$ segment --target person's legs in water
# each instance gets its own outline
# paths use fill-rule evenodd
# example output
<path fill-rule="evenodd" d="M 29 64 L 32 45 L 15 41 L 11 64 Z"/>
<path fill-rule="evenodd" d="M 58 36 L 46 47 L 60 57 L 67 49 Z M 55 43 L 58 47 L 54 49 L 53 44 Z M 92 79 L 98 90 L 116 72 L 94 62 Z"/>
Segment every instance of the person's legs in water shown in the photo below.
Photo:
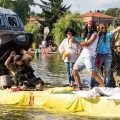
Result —
<path fill-rule="evenodd" d="M 72 86 L 73 88 L 75 80 L 74 79 L 72 72 L 73 67 L 74 63 L 70 62 L 66 62 L 67 71 L 69 79 L 69 83 L 71 87 Z"/>
<path fill-rule="evenodd" d="M 90 76 L 94 78 L 99 84 L 100 87 L 104 87 L 105 85 L 102 79 L 102 78 L 97 74 L 98 73 L 93 70 L 89 72 Z"/>
<path fill-rule="evenodd" d="M 103 62 L 103 56 L 101 56 L 98 54 L 97 53 L 94 64 L 94 69 L 98 74 L 98 72 L 100 69 Z M 96 81 L 94 77 L 91 77 L 90 86 L 92 88 L 96 85 Z M 101 57 L 99 61 L 98 62 L 99 57 Z"/>
<path fill-rule="evenodd" d="M 106 87 L 110 87 L 110 79 L 111 69 L 112 59 L 112 55 L 110 54 L 106 54 L 105 56 L 104 54 L 104 58 L 105 72 L 105 79 L 104 80 Z"/>
<path fill-rule="evenodd" d="M 74 77 L 72 73 L 73 68 L 74 64 L 74 63 L 71 62 L 70 65 L 70 72 L 71 82 L 70 83 L 72 87 L 74 87 L 74 83 L 75 83 Z"/>
<path fill-rule="evenodd" d="M 76 82 L 77 82 L 79 89 L 81 89 L 80 76 L 79 78 L 78 70 L 81 69 L 81 70 L 85 67 L 82 65 L 85 65 L 91 77 L 95 78 L 95 79 L 100 85 L 98 86 L 105 86 L 104 83 L 101 78 L 94 70 L 94 57 L 86 57 L 82 58 L 84 57 L 79 57 L 74 66 L 73 70 L 73 74 Z"/>
<path fill-rule="evenodd" d="M 98 72 L 95 72 L 94 68 L 95 70 L 94 64 L 95 66 L 94 62 L 95 64 L 94 59 L 94 57 L 87 57 L 89 58 L 85 58 L 84 61 L 86 67 L 91 77 L 93 77 L 99 84 L 99 86 L 104 87 L 102 86 L 106 86 L 105 85 L 102 79 L 97 73 Z"/>
<path fill-rule="evenodd" d="M 83 61 L 84 61 L 84 58 L 79 56 L 79 57 L 75 63 L 73 69 L 73 71 L 72 71 L 75 81 L 78 86 L 78 89 L 81 90 L 82 90 L 82 88 L 81 85 L 82 87 L 80 77 L 78 72 L 82 71 L 85 67 L 85 65 Z"/>
<path fill-rule="evenodd" d="M 92 77 L 91 76 L 90 87 L 93 88 L 95 86 L 96 82 L 94 78 Z"/>
<path fill-rule="evenodd" d="M 110 54 L 106 54 L 101 56 L 101 60 L 99 68 L 98 67 L 95 63 L 95 70 L 98 72 L 102 64 L 104 63 L 105 70 L 104 73 L 105 73 L 104 76 L 105 74 L 104 78 L 104 82 L 106 87 L 110 87 L 110 77 L 111 69 L 112 59 L 112 55 Z M 92 76 L 91 81 L 91 87 L 94 87 L 95 83 L 95 80 Z M 99 57 L 96 57 L 96 61 L 98 58 Z"/>
<path fill-rule="evenodd" d="M 68 62 L 66 62 L 66 68 L 68 76 L 69 82 L 70 84 L 70 63 Z"/>

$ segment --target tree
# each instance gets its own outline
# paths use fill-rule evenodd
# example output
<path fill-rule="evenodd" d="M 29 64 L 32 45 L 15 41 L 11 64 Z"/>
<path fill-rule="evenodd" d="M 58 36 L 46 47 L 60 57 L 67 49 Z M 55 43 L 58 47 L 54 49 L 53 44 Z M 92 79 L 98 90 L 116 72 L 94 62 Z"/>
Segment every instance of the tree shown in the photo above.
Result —
<path fill-rule="evenodd" d="M 68 27 L 69 27 L 73 28 L 76 32 L 76 36 L 80 37 L 82 32 L 82 19 L 80 15 L 81 14 L 73 13 L 75 14 L 71 13 L 67 13 L 57 21 L 54 25 L 54 27 L 52 31 L 52 35 L 53 35 L 55 40 L 58 45 L 60 44 L 65 37 L 64 30 Z"/>
<path fill-rule="evenodd" d="M 106 13 L 104 14 L 115 17 L 116 15 L 116 11 L 120 8 L 110 8 L 104 12 Z"/>
<path fill-rule="evenodd" d="M 105 10 L 102 10 L 99 12 L 105 14 Z"/>
<path fill-rule="evenodd" d="M 0 7 L 7 8 L 13 8 L 13 6 L 12 1 L 8 0 L 0 0 Z"/>
<path fill-rule="evenodd" d="M 34 34 L 34 42 L 38 45 L 39 45 L 43 37 L 40 33 L 40 29 L 41 27 L 40 23 L 36 21 L 37 22 L 28 22 L 25 26 L 25 30 Z M 37 45 L 37 47 L 38 47 L 38 46 Z"/>
<path fill-rule="evenodd" d="M 33 5 L 33 3 L 32 5 L 33 0 L 26 1 L 26 0 L 25 1 L 21 0 L 0 0 L 0 6 L 6 8 L 10 9 L 17 13 L 21 19 L 24 24 L 25 24 L 26 20 L 26 18 L 28 18 L 30 14 L 30 6 Z"/>
<path fill-rule="evenodd" d="M 14 0 L 13 3 L 14 6 L 13 11 L 15 11 L 19 16 L 22 20 L 22 21 L 25 25 L 26 21 L 26 17 L 27 19 L 30 15 L 30 6 L 34 4 L 30 3 L 34 1 L 32 0 L 27 1 L 25 0 L 26 1 L 20 0 Z"/>
<path fill-rule="evenodd" d="M 113 21 L 113 26 L 120 26 L 120 10 L 119 8 L 116 12 L 116 16 L 114 20 Z"/>
<path fill-rule="evenodd" d="M 53 27 L 53 25 L 57 20 L 59 18 L 63 15 L 64 15 L 66 11 L 68 11 L 71 6 L 66 7 L 66 5 L 62 5 L 63 0 L 48 0 L 48 2 L 46 2 L 42 0 L 41 1 L 45 7 L 43 8 L 42 9 L 43 13 L 42 11 L 42 15 L 45 17 L 45 21 L 43 25 L 45 27 L 49 27 L 50 29 L 50 31 Z"/>

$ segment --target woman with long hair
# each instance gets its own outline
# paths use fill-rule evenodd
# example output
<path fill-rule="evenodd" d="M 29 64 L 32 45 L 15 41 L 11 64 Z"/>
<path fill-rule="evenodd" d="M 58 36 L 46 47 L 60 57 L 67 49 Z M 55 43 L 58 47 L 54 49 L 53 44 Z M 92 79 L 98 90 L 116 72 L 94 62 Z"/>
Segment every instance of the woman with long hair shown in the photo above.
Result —
<path fill-rule="evenodd" d="M 76 45 L 77 44 L 82 47 L 83 47 L 83 49 L 79 57 L 75 63 L 73 68 L 73 72 L 74 78 L 78 86 L 79 91 L 80 90 L 82 89 L 80 79 L 79 73 L 78 72 L 83 70 L 86 67 L 91 77 L 95 78 L 95 79 L 100 85 L 101 86 L 103 87 L 104 85 L 104 83 L 101 78 L 97 73 L 96 71 L 95 73 L 94 67 L 95 53 L 98 40 L 98 36 L 96 27 L 96 23 L 93 21 L 89 21 L 85 27 L 84 30 L 85 31 L 83 36 L 85 40 L 85 42 L 77 43 L 76 41 Z M 75 42 L 74 40 L 73 42 Z"/>
<path fill-rule="evenodd" d="M 98 43 L 96 51 L 96 55 L 95 66 L 95 70 L 98 71 L 99 71 L 102 65 L 104 64 L 104 70 L 105 68 L 104 76 L 105 74 L 104 78 L 104 82 L 106 87 L 110 87 L 110 79 L 111 67 L 112 59 L 111 44 L 110 46 L 112 36 L 117 32 L 120 30 L 120 27 L 118 27 L 115 29 L 109 32 L 107 32 L 107 28 L 105 24 L 100 24 L 99 27 L 100 25 L 100 29 L 98 33 L 99 37 Z M 95 83 L 94 78 L 92 78 L 91 81 L 91 87 L 94 87 Z"/>

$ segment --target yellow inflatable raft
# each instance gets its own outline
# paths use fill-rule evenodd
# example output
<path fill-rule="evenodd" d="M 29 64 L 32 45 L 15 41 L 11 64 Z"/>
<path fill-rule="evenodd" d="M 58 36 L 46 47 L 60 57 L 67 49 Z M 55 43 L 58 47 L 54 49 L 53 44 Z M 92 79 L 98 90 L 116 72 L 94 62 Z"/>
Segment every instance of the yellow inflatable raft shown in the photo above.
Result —
<path fill-rule="evenodd" d="M 92 115 L 99 116 L 116 117 L 120 117 L 120 102 L 116 102 L 111 100 L 107 100 L 106 97 L 99 97 L 87 99 L 79 97 L 79 96 L 71 92 L 75 90 L 71 87 L 57 87 L 55 88 L 49 88 L 48 90 L 40 91 L 26 91 L 12 92 L 9 90 L 0 90 L 0 104 L 17 105 L 30 105 L 44 108 L 48 110 L 64 112 L 69 112 L 73 114 L 80 115 L 81 115 L 94 116 Z"/>

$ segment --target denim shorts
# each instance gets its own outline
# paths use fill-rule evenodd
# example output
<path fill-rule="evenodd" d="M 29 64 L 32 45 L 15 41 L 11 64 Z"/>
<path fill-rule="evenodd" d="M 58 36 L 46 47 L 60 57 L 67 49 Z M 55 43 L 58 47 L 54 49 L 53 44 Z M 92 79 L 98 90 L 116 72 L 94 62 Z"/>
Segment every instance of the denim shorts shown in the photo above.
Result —
<path fill-rule="evenodd" d="M 73 69 L 75 69 L 79 71 L 81 71 L 86 67 L 88 71 L 89 72 L 96 69 L 93 68 L 95 68 L 94 64 L 95 66 L 94 62 L 95 64 L 95 57 L 90 56 L 88 57 L 83 57 L 79 56 L 79 57 L 75 63 Z"/>

